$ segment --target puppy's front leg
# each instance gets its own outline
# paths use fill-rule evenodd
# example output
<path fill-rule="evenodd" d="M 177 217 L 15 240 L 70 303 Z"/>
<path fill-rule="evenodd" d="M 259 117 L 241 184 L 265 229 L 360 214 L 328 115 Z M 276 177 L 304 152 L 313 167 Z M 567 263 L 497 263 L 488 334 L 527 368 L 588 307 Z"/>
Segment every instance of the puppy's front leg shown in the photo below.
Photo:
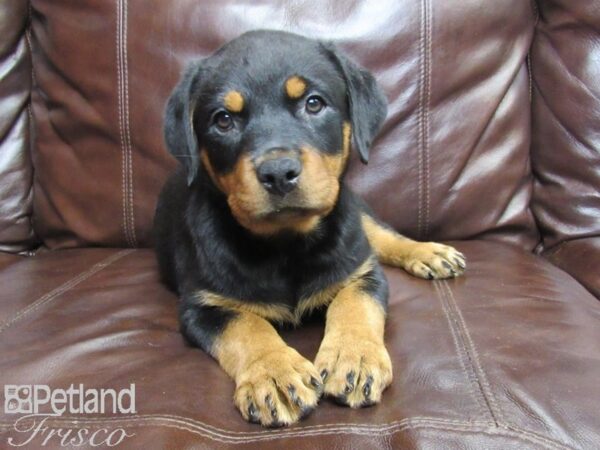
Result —
<path fill-rule="evenodd" d="M 387 304 L 387 282 L 377 262 L 372 260 L 370 270 L 341 289 L 328 307 L 324 337 L 315 360 L 315 365 L 324 381 L 324 393 L 334 398 L 340 403 L 356 408 L 371 405 L 379 402 L 383 391 L 392 381 L 392 364 L 384 343 L 384 327 Z"/>
<path fill-rule="evenodd" d="M 364 212 L 362 218 L 363 228 L 371 246 L 382 263 L 403 268 L 409 273 L 420 278 L 435 279 L 453 278 L 462 274 L 466 267 L 466 259 L 464 255 L 452 247 L 434 242 L 418 242 L 401 235 L 381 224 Z"/>
<path fill-rule="evenodd" d="M 234 403 L 246 420 L 268 426 L 283 426 L 296 422 L 315 408 L 322 392 L 322 386 L 319 375 L 313 364 L 284 342 L 270 323 L 266 320 L 253 313 L 242 311 L 232 311 L 221 308 L 199 304 L 197 297 L 189 301 L 183 300 L 180 313 L 182 332 L 194 344 L 202 348 L 216 358 L 224 370 L 234 379 L 236 386 L 234 397 Z"/>

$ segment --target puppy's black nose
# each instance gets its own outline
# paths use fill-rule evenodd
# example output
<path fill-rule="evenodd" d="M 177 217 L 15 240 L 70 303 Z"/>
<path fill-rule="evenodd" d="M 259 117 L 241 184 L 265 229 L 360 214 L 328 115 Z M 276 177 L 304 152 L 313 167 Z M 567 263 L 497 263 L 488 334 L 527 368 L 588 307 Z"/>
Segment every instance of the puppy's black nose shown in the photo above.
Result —
<path fill-rule="evenodd" d="M 270 159 L 263 162 L 257 167 L 257 175 L 259 180 L 268 192 L 278 195 L 283 196 L 287 194 L 296 188 L 302 168 L 300 161 L 297 159 L 289 157 L 279 157 L 281 158 Z"/>

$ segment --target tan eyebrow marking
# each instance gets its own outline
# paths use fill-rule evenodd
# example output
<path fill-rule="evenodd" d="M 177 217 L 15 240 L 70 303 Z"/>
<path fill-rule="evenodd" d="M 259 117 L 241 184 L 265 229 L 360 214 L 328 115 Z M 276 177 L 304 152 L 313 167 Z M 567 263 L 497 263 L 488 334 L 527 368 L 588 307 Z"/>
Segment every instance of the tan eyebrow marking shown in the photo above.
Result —
<path fill-rule="evenodd" d="M 305 93 L 307 86 L 306 82 L 298 76 L 295 75 L 288 78 L 285 83 L 285 90 L 287 95 L 292 99 L 297 99 L 301 97 Z"/>
<path fill-rule="evenodd" d="M 224 97 L 224 104 L 226 109 L 231 112 L 235 113 L 239 113 L 243 110 L 244 104 L 244 99 L 241 93 L 237 91 L 233 90 L 228 92 Z"/>

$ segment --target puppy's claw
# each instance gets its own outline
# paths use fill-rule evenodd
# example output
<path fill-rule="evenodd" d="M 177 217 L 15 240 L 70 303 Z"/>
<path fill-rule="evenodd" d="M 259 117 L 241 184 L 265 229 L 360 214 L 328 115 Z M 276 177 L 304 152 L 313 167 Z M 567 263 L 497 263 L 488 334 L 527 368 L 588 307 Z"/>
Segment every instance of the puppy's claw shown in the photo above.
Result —
<path fill-rule="evenodd" d="M 347 394 L 351 393 L 354 389 L 355 376 L 355 372 L 351 370 L 346 376 L 346 381 L 347 383 L 344 391 L 346 395 Z"/>
<path fill-rule="evenodd" d="M 401 266 L 410 273 L 418 277 L 429 279 L 439 279 L 454 278 L 462 274 L 466 267 L 463 255 L 452 247 L 432 242 L 425 242 L 421 243 L 414 243 L 407 252 L 407 256 Z"/>

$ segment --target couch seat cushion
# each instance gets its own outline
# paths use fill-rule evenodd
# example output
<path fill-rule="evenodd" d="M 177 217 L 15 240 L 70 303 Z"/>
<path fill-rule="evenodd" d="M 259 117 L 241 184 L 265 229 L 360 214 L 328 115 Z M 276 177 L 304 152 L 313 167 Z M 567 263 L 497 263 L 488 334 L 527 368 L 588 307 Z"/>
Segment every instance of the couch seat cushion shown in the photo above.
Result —
<path fill-rule="evenodd" d="M 233 384 L 209 356 L 187 345 L 179 334 L 176 315 L 176 297 L 160 284 L 152 250 L 82 249 L 49 252 L 12 263 L 0 272 L 0 384 L 44 384 L 56 389 L 82 384 L 87 388 L 125 388 L 135 382 L 136 414 L 65 415 L 48 418 L 45 424 L 50 428 L 99 430 L 120 427 L 133 436 L 125 438 L 122 448 L 148 448 L 225 447 L 288 448 L 593 448 L 600 440 L 600 344 L 600 303 L 575 280 L 546 261 L 509 245 L 480 241 L 453 243 L 468 256 L 469 268 L 465 278 L 434 282 L 418 280 L 397 269 L 387 269 L 391 293 L 386 339 L 394 363 L 395 379 L 379 406 L 353 411 L 323 399 L 316 411 L 299 424 L 286 429 L 268 430 L 244 422 L 232 403 Z M 315 322 L 299 329 L 282 331 L 286 340 L 308 358 L 314 358 L 322 333 L 322 324 Z M 24 441 L 30 435 L 13 430 L 17 415 L 4 412 L 0 418 L 1 443 Z M 51 437 L 44 448 L 60 448 L 60 439 Z M 38 448 L 43 439 L 36 437 L 32 448 Z"/>

